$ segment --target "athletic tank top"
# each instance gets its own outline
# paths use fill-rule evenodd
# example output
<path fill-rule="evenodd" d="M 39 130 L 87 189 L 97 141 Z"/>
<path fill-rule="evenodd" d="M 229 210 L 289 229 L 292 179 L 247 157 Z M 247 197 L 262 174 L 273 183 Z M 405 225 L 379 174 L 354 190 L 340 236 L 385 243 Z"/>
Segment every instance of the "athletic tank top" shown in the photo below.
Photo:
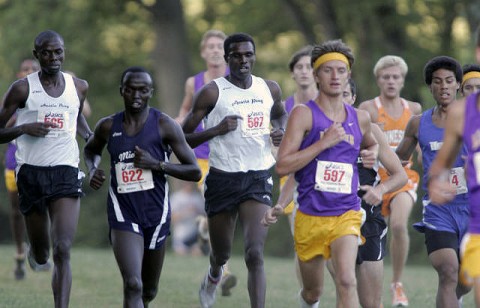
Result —
<path fill-rule="evenodd" d="M 209 128 L 217 125 L 228 115 L 240 115 L 243 119 L 239 119 L 237 129 L 221 136 L 217 136 L 209 140 L 210 151 L 209 162 L 210 166 L 228 172 L 246 172 L 250 170 L 267 170 L 276 162 L 271 152 L 270 131 L 270 116 L 273 100 L 269 87 L 263 79 L 252 75 L 252 85 L 247 89 L 242 89 L 229 82 L 226 78 L 222 77 L 214 80 L 218 87 L 219 95 L 215 106 L 206 119 L 206 127 Z"/>
<path fill-rule="evenodd" d="M 76 139 L 77 119 L 79 111 L 80 101 L 73 80 L 72 76 L 66 73 L 62 73 L 65 81 L 65 88 L 63 92 L 59 97 L 55 98 L 47 94 L 42 85 L 39 78 L 38 71 L 27 76 L 29 87 L 29 94 L 24 108 L 18 108 L 16 126 L 27 123 L 38 122 L 50 122 L 58 124 L 58 128 L 54 128 L 43 138 L 35 137 L 25 134 L 22 135 L 16 139 L 17 150 L 15 157 L 19 167 L 24 163 L 37 166 L 48 166 L 67 165 L 77 168 L 79 163 L 79 151 Z"/>
<path fill-rule="evenodd" d="M 330 148 L 318 154 L 316 158 L 295 173 L 295 178 L 298 184 L 297 186 L 299 210 L 303 213 L 315 216 L 338 216 L 350 210 L 360 210 L 360 199 L 357 194 L 359 177 L 358 178 L 357 160 L 360 150 L 362 135 L 355 109 L 349 105 L 344 104 L 347 116 L 342 125 L 346 133 L 345 140 Z M 314 101 L 309 101 L 306 105 L 312 111 L 312 129 L 304 138 L 300 147 L 300 151 L 319 141 L 323 133 L 334 123 L 322 111 Z"/>
<path fill-rule="evenodd" d="M 480 234 L 480 120 L 479 122 L 480 112 L 477 106 L 477 101 L 479 98 L 480 93 L 478 93 L 471 95 L 466 99 L 465 116 L 463 139 L 468 150 L 467 167 L 467 178 L 470 200 L 470 209 L 469 232 L 473 233 Z"/>
<path fill-rule="evenodd" d="M 294 105 L 294 96 L 292 96 L 288 97 L 285 101 L 285 109 L 288 114 L 290 114 L 292 109 L 293 109 Z"/>
<path fill-rule="evenodd" d="M 208 141 L 199 145 L 193 149 L 196 157 L 200 159 L 208 159 L 209 154 L 209 150 Z M 205 84 L 204 79 L 205 71 L 202 71 L 194 76 L 194 93 L 197 93 Z M 200 132 L 204 131 L 204 120 L 202 120 L 198 126 L 196 128 L 194 132 Z"/>
<path fill-rule="evenodd" d="M 209 148 L 208 141 L 199 145 L 193 149 L 196 157 L 199 159 L 208 159 L 209 155 Z M 197 93 L 205 84 L 204 78 L 205 76 L 205 71 L 202 71 L 194 76 L 194 93 Z M 200 132 L 204 131 L 204 118 L 199 125 L 197 127 L 194 132 Z M 225 76 L 229 74 L 229 68 L 227 67 L 225 74 Z"/>
<path fill-rule="evenodd" d="M 135 145 L 147 151 L 155 158 L 162 161 L 168 161 L 171 152 L 169 148 L 165 149 L 159 132 L 158 123 L 161 112 L 150 107 L 148 117 L 141 131 L 133 136 L 128 136 L 123 128 L 124 111 L 114 115 L 111 129 L 107 145 L 107 149 L 111 157 L 110 188 L 109 186 L 108 204 L 115 209 L 116 220 L 122 222 L 123 218 L 118 216 L 126 212 L 128 216 L 144 227 L 149 227 L 158 225 L 159 220 L 165 222 L 168 216 L 169 209 L 168 186 L 165 174 L 148 169 L 142 169 L 134 167 L 133 163 L 135 155 Z M 151 213 L 164 213 L 159 216 Z"/>
<path fill-rule="evenodd" d="M 378 114 L 377 123 L 384 132 L 388 143 L 394 152 L 400 143 L 404 136 L 405 129 L 412 115 L 409 105 L 407 101 L 401 98 L 401 102 L 403 107 L 403 112 L 401 116 L 397 119 L 390 117 L 381 103 L 379 96 L 374 99 L 374 102 L 378 110 Z M 412 164 L 410 157 L 410 163 L 404 167 L 407 174 L 410 179 L 418 178 L 418 174 L 413 170 L 410 169 Z M 379 173 L 382 180 L 385 181 L 388 177 L 387 171 L 380 164 Z"/>
<path fill-rule="evenodd" d="M 423 180 L 422 187 L 425 193 L 423 200 L 424 205 L 430 204 L 427 186 L 426 184 L 428 180 L 428 172 L 432 163 L 443 143 L 444 129 L 437 126 L 433 123 L 432 118 L 434 107 L 424 112 L 421 117 L 418 129 L 418 138 L 420 147 L 422 151 L 423 175 Z M 465 167 L 465 161 L 461 158 L 467 156 L 467 150 L 464 144 L 461 149 L 461 151 L 458 155 L 450 172 L 450 182 L 457 187 L 457 196 L 448 204 L 464 205 L 468 203 L 467 185 L 466 183 L 464 165 Z"/>

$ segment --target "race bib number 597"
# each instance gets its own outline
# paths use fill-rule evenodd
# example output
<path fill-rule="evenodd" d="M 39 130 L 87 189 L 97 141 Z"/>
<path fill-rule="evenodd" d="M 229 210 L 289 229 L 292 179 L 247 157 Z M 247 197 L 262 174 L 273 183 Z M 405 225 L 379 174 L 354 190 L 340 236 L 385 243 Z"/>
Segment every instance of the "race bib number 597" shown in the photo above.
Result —
<path fill-rule="evenodd" d="M 351 188 L 353 173 L 353 166 L 349 164 L 337 162 L 322 161 L 318 161 L 317 165 L 315 183 L 315 189 L 320 191 L 336 193 L 349 194 L 352 192 L 352 186 Z"/>

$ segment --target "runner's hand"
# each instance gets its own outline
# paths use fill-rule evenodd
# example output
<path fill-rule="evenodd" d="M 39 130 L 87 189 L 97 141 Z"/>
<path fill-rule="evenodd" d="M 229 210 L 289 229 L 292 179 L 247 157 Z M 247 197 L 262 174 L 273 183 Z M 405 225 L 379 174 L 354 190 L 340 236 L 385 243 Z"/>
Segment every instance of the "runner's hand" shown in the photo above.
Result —
<path fill-rule="evenodd" d="M 284 214 L 284 210 L 283 207 L 277 204 L 273 207 L 270 208 L 266 211 L 264 216 L 261 222 L 264 226 L 269 226 L 277 222 L 278 218 L 278 216 L 280 216 Z"/>

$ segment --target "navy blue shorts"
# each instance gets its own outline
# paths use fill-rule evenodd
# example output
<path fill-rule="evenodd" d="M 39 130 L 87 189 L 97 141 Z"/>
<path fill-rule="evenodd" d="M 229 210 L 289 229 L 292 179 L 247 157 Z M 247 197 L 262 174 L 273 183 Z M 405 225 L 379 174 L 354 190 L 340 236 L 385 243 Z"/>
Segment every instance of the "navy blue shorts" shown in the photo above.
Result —
<path fill-rule="evenodd" d="M 109 221 L 110 229 L 110 242 L 111 240 L 111 229 L 113 229 L 132 232 L 138 234 L 143 237 L 144 241 L 144 249 L 153 250 L 157 250 L 161 248 L 165 243 L 167 238 L 170 234 L 170 219 L 168 219 L 163 223 L 158 224 L 160 225 L 149 227 L 142 227 L 135 223 L 129 222 Z"/>
<path fill-rule="evenodd" d="M 17 183 L 19 196 L 20 210 L 25 215 L 35 211 L 43 214 L 47 209 L 48 204 L 61 198 L 76 198 L 83 197 L 82 186 L 82 181 L 84 174 L 78 168 L 62 165 L 50 167 L 36 166 L 23 164 L 17 174 Z"/>
<path fill-rule="evenodd" d="M 368 206 L 362 199 L 362 207 L 366 212 L 366 218 L 365 222 L 361 228 L 361 233 L 364 238 L 365 236 L 366 241 L 363 245 L 359 246 L 356 263 L 361 264 L 365 261 L 379 261 L 384 258 L 386 250 L 386 243 L 387 225 L 381 213 L 381 206 Z"/>
<path fill-rule="evenodd" d="M 273 182 L 271 174 L 269 170 L 241 172 L 224 172 L 211 167 L 205 181 L 205 210 L 209 218 L 219 213 L 227 211 L 236 211 L 240 204 L 248 200 L 254 200 L 272 207 L 272 196 Z"/>

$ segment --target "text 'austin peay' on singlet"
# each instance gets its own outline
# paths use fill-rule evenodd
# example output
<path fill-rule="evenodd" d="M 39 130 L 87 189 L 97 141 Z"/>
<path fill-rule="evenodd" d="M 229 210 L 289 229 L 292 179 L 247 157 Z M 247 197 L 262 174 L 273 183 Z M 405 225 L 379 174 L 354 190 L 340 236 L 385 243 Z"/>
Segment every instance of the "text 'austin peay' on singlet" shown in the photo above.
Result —
<path fill-rule="evenodd" d="M 467 182 L 470 200 L 470 211 L 469 232 L 471 233 L 480 234 L 480 120 L 480 111 L 477 106 L 477 101 L 479 98 L 480 92 L 471 95 L 466 99 L 465 116 L 463 140 L 468 150 L 467 167 Z"/>
<path fill-rule="evenodd" d="M 133 136 L 128 136 L 122 126 L 124 112 L 120 112 L 114 115 L 108 142 L 107 149 L 111 156 L 111 173 L 108 200 L 108 218 L 110 222 L 120 222 L 129 221 L 146 228 L 161 225 L 170 221 L 170 213 L 168 183 L 164 174 L 147 169 L 136 168 L 133 163 L 135 155 L 135 145 L 148 152 L 156 159 L 167 162 L 171 152 L 169 148 L 165 149 L 159 132 L 158 123 L 161 112 L 154 108 L 150 108 L 148 117 L 141 131 Z"/>
<path fill-rule="evenodd" d="M 17 151 L 16 150 L 17 171 L 22 164 L 28 164 L 38 166 L 52 166 L 65 165 L 78 168 L 79 160 L 79 151 L 76 139 L 77 119 L 80 105 L 80 101 L 74 84 L 72 76 L 66 73 L 62 73 L 65 81 L 65 88 L 63 92 L 59 97 L 55 98 L 47 94 L 42 85 L 39 78 L 38 71 L 27 76 L 29 87 L 29 94 L 24 108 L 19 108 L 17 112 L 17 118 L 16 125 L 35 122 L 49 122 L 57 124 L 57 128 L 52 128 L 48 134 L 43 138 L 35 137 L 25 134 L 22 135 L 16 139 Z"/>
<path fill-rule="evenodd" d="M 206 128 L 217 126 L 227 115 L 240 115 L 243 119 L 239 119 L 237 129 L 209 140 L 210 151 L 209 166 L 228 172 L 241 172 L 267 170 L 273 166 L 275 161 L 271 152 L 270 133 L 270 116 L 273 100 L 268 86 L 263 79 L 252 75 L 252 85 L 247 89 L 243 89 L 236 86 L 223 77 L 214 80 L 219 90 L 219 95 L 215 106 L 206 119 Z"/>
<path fill-rule="evenodd" d="M 361 202 L 357 194 L 359 180 L 357 163 L 362 139 L 362 135 L 355 109 L 345 103 L 346 118 L 342 125 L 346 133 L 345 140 L 330 148 L 318 154 L 316 158 L 295 173 L 295 178 L 298 184 L 297 189 L 298 194 L 297 199 L 299 209 L 302 213 L 314 216 L 339 216 L 350 210 L 359 210 Z M 328 118 L 314 101 L 309 101 L 306 105 L 312 111 L 312 129 L 304 138 L 300 147 L 300 151 L 317 142 L 323 134 L 334 122 Z"/>

